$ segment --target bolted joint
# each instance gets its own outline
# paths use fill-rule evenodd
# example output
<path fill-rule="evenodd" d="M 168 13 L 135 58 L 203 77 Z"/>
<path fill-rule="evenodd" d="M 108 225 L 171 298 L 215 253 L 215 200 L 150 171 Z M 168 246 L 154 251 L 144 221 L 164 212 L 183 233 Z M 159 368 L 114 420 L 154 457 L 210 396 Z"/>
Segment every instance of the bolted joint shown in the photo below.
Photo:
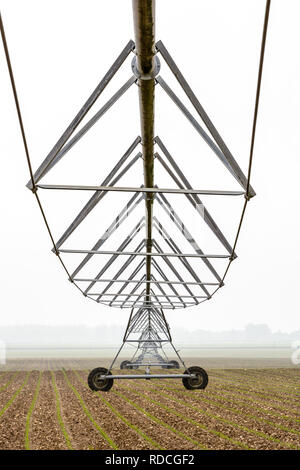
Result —
<path fill-rule="evenodd" d="M 158 56 L 154 56 L 154 66 L 152 70 L 148 74 L 144 74 L 139 71 L 137 65 L 137 60 L 136 56 L 134 56 L 131 63 L 131 67 L 134 75 L 135 75 L 137 79 L 146 80 L 150 80 L 157 76 L 160 71 L 161 64 L 159 59 Z"/>

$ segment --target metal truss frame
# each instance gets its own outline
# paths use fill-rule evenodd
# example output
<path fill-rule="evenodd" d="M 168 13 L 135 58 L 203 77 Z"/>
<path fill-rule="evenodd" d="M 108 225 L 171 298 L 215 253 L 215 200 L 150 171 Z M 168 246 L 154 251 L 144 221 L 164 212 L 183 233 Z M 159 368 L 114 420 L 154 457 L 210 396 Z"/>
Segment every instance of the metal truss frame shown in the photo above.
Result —
<path fill-rule="evenodd" d="M 123 344 L 109 369 L 109 373 L 124 345 L 129 342 L 138 344 L 137 351 L 132 359 L 136 358 L 135 362 L 131 362 L 133 368 L 146 366 L 146 375 L 150 374 L 150 366 L 168 367 L 169 361 L 159 353 L 164 342 L 172 343 L 169 327 L 165 320 L 162 309 L 184 308 L 198 304 L 210 298 L 209 286 L 222 286 L 222 279 L 211 263 L 211 259 L 234 259 L 236 256 L 230 244 L 200 199 L 198 195 L 221 196 L 238 196 L 245 195 L 245 191 L 232 191 L 193 189 L 191 185 L 159 137 L 153 138 L 153 144 L 157 144 L 164 158 L 157 152 L 152 154 L 176 183 L 177 188 L 159 188 L 154 184 L 150 187 L 145 186 L 146 181 L 139 187 L 121 187 L 115 185 L 138 160 L 144 154 L 139 152 L 130 161 L 129 159 L 136 147 L 143 142 L 141 137 L 137 137 L 111 171 L 99 186 L 40 184 L 40 180 L 85 134 L 100 118 L 125 92 L 136 81 L 136 77 L 131 77 L 73 138 L 68 140 L 78 124 L 76 117 L 34 175 L 34 189 L 93 191 L 92 196 L 55 244 L 53 251 L 60 255 L 81 254 L 85 256 L 69 277 L 70 282 L 89 284 L 82 291 L 85 296 L 107 306 L 132 309 Z M 107 194 L 114 191 L 135 193 L 102 235 L 90 249 L 62 248 L 63 244 Z M 184 195 L 193 206 L 226 250 L 228 254 L 207 254 L 203 252 L 166 197 L 166 194 Z M 146 204 L 146 214 L 130 232 L 116 250 L 106 250 L 100 249 L 111 236 L 124 222 L 143 199 Z M 183 253 L 173 239 L 153 213 L 153 203 L 156 199 L 175 226 L 190 244 L 195 253 Z M 195 124 L 194 120 L 183 105 L 172 93 L 161 77 L 156 77 L 155 81 L 165 89 L 228 169 L 233 173 L 232 167 L 229 168 L 228 157 L 211 140 L 199 124 Z M 78 274 L 96 254 L 110 256 L 103 267 L 93 278 L 79 278 Z M 189 263 L 188 258 L 200 258 L 205 264 L 218 282 L 203 282 Z M 104 278 L 106 272 L 120 256 L 127 258 L 113 277 Z M 179 259 L 184 269 L 194 280 L 189 282 L 172 264 L 172 258 Z M 141 231 L 146 226 L 146 237 L 140 241 L 134 250 L 128 250 L 129 245 Z M 165 252 L 152 234 L 152 226 L 167 244 L 171 251 Z M 144 258 L 124 280 L 121 275 L 129 269 L 134 260 L 139 257 Z M 98 282 L 106 284 L 101 292 L 90 292 Z M 234 177 L 244 182 L 242 174 L 236 163 Z M 174 274 L 174 280 L 170 281 L 160 262 Z M 137 331 L 141 334 L 137 340 L 130 339 L 132 333 Z M 167 57 L 162 44 L 158 42 L 157 49 Z M 163 326 L 164 340 L 159 336 L 158 325 Z M 125 57 L 131 46 L 130 42 L 120 56 Z M 175 286 L 182 286 L 186 292 L 180 295 Z M 146 267 L 146 272 L 139 280 L 135 277 Z M 200 288 L 205 295 L 192 291 L 196 287 Z M 85 105 L 77 116 L 85 116 Z M 120 287 L 112 293 L 110 289 L 119 283 Z M 125 292 L 131 283 L 136 284 L 129 292 Z M 143 359 L 150 357 L 156 357 L 155 362 Z M 157 279 L 153 274 L 153 270 L 157 272 L 161 279 Z M 93 99 L 93 94 L 86 102 L 91 103 Z M 165 292 L 163 284 L 172 292 Z M 29 182 L 27 186 L 33 190 L 33 185 Z M 151 217 L 149 218 L 149 203 L 151 207 Z M 151 233 L 150 243 L 147 237 Z M 185 369 L 184 362 L 179 358 Z"/>
<path fill-rule="evenodd" d="M 195 380 L 197 376 L 186 366 L 173 345 L 169 326 L 162 310 L 194 306 L 211 298 L 224 284 L 224 279 L 232 262 L 237 256 L 235 251 L 247 203 L 256 194 L 250 183 L 255 134 L 270 2 L 266 0 L 266 5 L 250 151 L 248 175 L 245 175 L 162 41 L 155 42 L 155 0 L 133 0 L 133 9 L 135 41 L 130 40 L 35 172 L 32 168 L 6 40 L 1 15 L 0 20 L 1 33 L 30 174 L 30 179 L 26 186 L 34 193 L 53 244 L 53 251 L 58 257 L 72 283 L 87 297 L 106 306 L 124 308 L 130 308 L 131 312 L 122 344 L 109 369 L 99 379 L 109 385 L 111 380 L 125 378 L 179 378 Z M 111 171 L 99 185 L 79 185 L 45 184 L 40 182 L 53 168 L 122 96 L 134 84 L 138 85 L 140 112 L 141 136 L 137 136 Z M 213 153 L 242 187 L 241 191 L 194 189 L 160 138 L 154 135 L 154 98 L 156 85 L 160 86 L 185 116 Z M 114 220 L 92 246 L 87 248 L 64 248 L 64 243 L 108 193 L 112 192 L 127 192 L 134 193 Z M 38 195 L 41 190 L 78 191 L 91 191 L 93 194 L 61 236 L 55 241 Z M 234 244 L 230 243 L 202 202 L 199 195 L 224 197 L 244 196 L 245 200 L 240 222 Z M 225 249 L 226 253 L 207 253 L 202 250 L 165 195 L 172 194 L 185 197 Z M 134 54 L 132 65 L 133 74 L 89 120 L 74 136 L 75 131 L 125 61 L 132 52 Z M 143 200 L 145 204 L 145 214 L 133 228 L 115 250 L 102 250 L 103 245 L 128 218 Z M 146 367 L 146 374 L 128 375 L 111 375 L 111 370 L 126 343 L 137 344 L 137 349 L 131 361 L 131 368 Z M 202 122 L 198 122 L 161 76 L 158 54 L 162 57 L 174 75 Z M 154 213 L 154 203 L 158 204 L 172 221 L 172 227 L 191 245 L 193 253 L 183 252 Z M 169 368 L 171 364 L 163 350 L 164 344 L 170 344 L 184 370 L 185 374 L 151 374 L 150 368 L 159 366 Z M 143 185 L 132 187 L 117 186 L 118 182 L 141 158 L 143 162 L 144 180 Z M 174 181 L 176 188 L 159 188 L 154 182 L 154 162 L 155 158 Z M 110 257 L 93 277 L 77 277 L 95 255 L 97 260 L 104 256 Z M 202 281 L 190 263 L 191 258 L 201 259 L 215 281 Z M 61 256 L 75 255 L 85 255 L 71 274 Z M 214 259 L 228 259 L 228 264 L 224 275 L 220 275 L 212 263 Z M 113 276 L 104 277 L 107 271 L 116 267 L 115 261 L 126 258 Z M 132 250 L 131 245 L 143 229 L 146 233 Z M 166 252 L 159 243 L 162 239 L 169 246 Z M 92 292 L 93 286 L 105 284 L 98 292 Z M 173 262 L 177 259 L 183 268 L 180 272 Z M 172 273 L 174 279 L 170 280 L 165 268 Z M 142 150 L 131 156 L 140 144 Z M 184 291 L 183 295 L 179 290 L 180 286 Z M 153 230 L 158 237 L 154 239 Z M 137 266 L 132 262 L 139 260 Z"/>

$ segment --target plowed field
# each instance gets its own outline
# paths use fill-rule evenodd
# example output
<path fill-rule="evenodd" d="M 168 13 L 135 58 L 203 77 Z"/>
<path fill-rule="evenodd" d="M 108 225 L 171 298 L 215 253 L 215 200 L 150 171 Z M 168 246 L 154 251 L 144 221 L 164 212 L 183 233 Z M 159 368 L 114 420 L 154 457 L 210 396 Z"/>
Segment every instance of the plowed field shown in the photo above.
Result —
<path fill-rule="evenodd" d="M 300 449 L 300 369 L 234 369 L 209 371 L 209 384 L 205 390 L 189 391 L 184 388 L 180 380 L 115 380 L 113 388 L 108 392 L 92 392 L 87 385 L 88 370 L 76 370 L 76 363 L 59 369 L 59 363 L 49 364 L 42 370 L 24 371 L 0 371 L 0 449 L 138 449 L 295 449 Z"/>

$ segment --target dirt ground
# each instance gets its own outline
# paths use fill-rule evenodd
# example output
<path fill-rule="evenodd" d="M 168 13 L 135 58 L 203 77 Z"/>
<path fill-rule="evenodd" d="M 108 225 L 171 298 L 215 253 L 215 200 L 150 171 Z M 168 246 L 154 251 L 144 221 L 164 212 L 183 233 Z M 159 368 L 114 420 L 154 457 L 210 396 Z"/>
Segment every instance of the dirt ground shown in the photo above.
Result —
<path fill-rule="evenodd" d="M 264 369 L 275 368 L 284 369 L 293 367 L 289 356 L 285 357 L 224 357 L 224 355 L 219 357 L 205 357 L 201 356 L 184 356 L 185 363 L 190 365 L 197 364 L 206 369 Z M 42 359 L 33 357 L 24 359 L 17 359 L 8 358 L 5 365 L 0 365 L 0 374 L 2 370 L 44 370 L 49 367 L 57 371 L 63 363 L 66 369 L 72 368 L 83 369 L 92 369 L 98 367 L 109 367 L 113 358 L 109 356 L 98 358 L 80 358 L 78 357 L 70 359 L 56 357 Z M 116 366 L 118 368 L 123 360 L 128 359 L 127 355 L 117 359 Z M 173 359 L 177 360 L 177 357 L 169 355 L 169 359 Z"/>
<path fill-rule="evenodd" d="M 11 365 L 0 372 L 0 449 L 84 449 L 88 450 L 109 449 L 291 449 L 300 449 L 300 369 L 283 368 L 215 369 L 208 370 L 209 384 L 205 390 L 191 391 L 184 389 L 181 379 L 124 380 L 115 380 L 110 392 L 92 392 L 87 385 L 88 366 L 85 370 L 83 361 L 46 361 L 35 370 L 12 370 Z"/>

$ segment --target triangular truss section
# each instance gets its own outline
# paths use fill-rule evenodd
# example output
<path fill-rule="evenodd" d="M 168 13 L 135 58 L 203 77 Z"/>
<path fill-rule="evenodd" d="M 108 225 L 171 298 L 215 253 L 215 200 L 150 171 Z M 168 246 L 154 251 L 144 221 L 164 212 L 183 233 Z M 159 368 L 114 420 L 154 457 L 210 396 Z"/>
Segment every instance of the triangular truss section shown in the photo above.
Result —
<path fill-rule="evenodd" d="M 104 114 L 135 82 L 146 88 L 147 83 L 137 75 L 136 58 L 133 62 L 134 74 L 74 136 L 75 130 L 129 54 L 136 49 L 134 43 L 130 41 L 35 173 L 34 182 L 30 181 L 27 186 L 33 190 L 42 189 L 84 191 L 93 191 L 91 196 L 56 242 L 53 251 L 60 256 L 82 255 L 82 259 L 72 271 L 70 281 L 75 283 L 86 297 L 106 306 L 130 309 L 131 313 L 121 350 L 125 343 L 136 345 L 136 352 L 130 361 L 122 362 L 122 368 L 136 369 L 141 366 L 180 367 L 178 362 L 169 360 L 163 349 L 163 344 L 168 343 L 172 344 L 169 328 L 162 310 L 184 308 L 197 305 L 209 299 L 216 289 L 223 286 L 222 275 L 214 265 L 217 258 L 231 261 L 236 258 L 234 249 L 202 201 L 202 196 L 240 196 L 253 197 L 255 193 L 236 161 L 161 41 L 156 44 L 156 50 L 160 53 L 180 84 L 208 131 L 197 121 L 158 73 L 158 58 L 156 58 L 156 75 L 154 80 L 179 108 L 215 155 L 242 187 L 242 191 L 195 190 L 160 137 L 156 136 L 151 144 L 147 124 L 142 125 L 142 137 L 136 137 L 117 163 L 98 186 L 52 185 L 39 183 L 41 179 L 52 169 Z M 133 193 L 101 236 L 94 241 L 89 248 L 64 248 L 65 244 L 79 227 L 102 200 L 113 191 Z M 196 216 L 225 251 L 221 254 L 208 254 L 199 245 L 194 234 L 185 225 L 168 198 L 173 194 L 180 194 L 190 205 Z M 107 249 L 108 243 L 135 214 L 142 201 L 145 205 L 145 215 L 135 223 L 122 241 L 113 249 Z M 133 187 L 117 186 L 124 176 L 142 160 L 144 167 L 144 184 Z M 153 175 L 154 159 L 158 168 L 164 171 L 176 186 L 172 188 L 160 188 L 155 184 Z M 193 264 L 196 259 L 202 265 L 210 279 L 203 278 Z M 169 221 L 169 229 L 154 209 L 159 209 Z M 91 267 L 99 266 L 94 274 L 84 277 L 84 272 Z M 102 265 L 103 256 L 110 256 Z M 188 252 L 180 246 L 189 246 Z"/>
<path fill-rule="evenodd" d="M 179 367 L 178 361 L 169 361 L 163 350 L 163 345 L 170 344 L 185 370 L 183 374 L 176 374 L 187 389 L 205 388 L 208 380 L 206 372 L 198 367 L 187 368 L 173 346 L 169 327 L 164 315 L 164 310 L 195 306 L 209 299 L 222 286 L 230 264 L 237 257 L 235 250 L 247 203 L 255 194 L 250 181 L 264 54 L 270 5 L 270 0 L 266 0 L 266 5 L 254 113 L 248 171 L 246 176 L 161 40 L 155 43 L 155 0 L 132 0 L 135 41 L 130 40 L 35 172 L 32 168 L 10 60 L 2 20 L 0 14 L 0 28 L 23 140 L 31 178 L 26 186 L 34 192 L 53 245 L 53 252 L 57 255 L 69 277 L 70 281 L 76 285 L 83 295 L 106 306 L 131 309 L 130 317 L 121 347 L 109 369 L 97 368 L 90 373 L 88 382 L 91 389 L 107 391 L 111 388 L 114 378 L 125 378 L 118 375 L 111 375 L 110 371 L 124 345 L 128 343 L 136 346 L 136 353 L 124 368 L 146 367 L 146 373 L 127 378 L 149 378 L 151 366 Z M 134 84 L 138 85 L 140 112 L 140 132 L 113 168 L 98 185 L 45 184 L 41 181 L 53 169 L 102 117 Z M 180 110 L 206 144 L 212 158 L 218 159 L 242 189 L 238 190 L 195 189 L 187 178 L 161 138 L 154 135 L 154 94 L 158 84 Z M 52 233 L 37 192 L 42 190 L 67 191 L 84 191 L 93 193 L 56 241 Z M 66 247 L 65 243 L 74 239 L 89 216 L 111 192 L 132 193 L 127 203 L 116 211 L 117 215 L 101 233 L 92 234 L 93 240 L 88 247 Z M 245 197 L 240 221 L 235 239 L 230 242 L 202 201 L 202 197 Z M 108 100 L 97 112 L 88 117 L 90 111 L 102 93 L 130 54 L 133 54 L 130 77 Z M 160 56 L 167 65 L 199 117 L 194 117 L 160 74 Z M 182 208 L 174 208 L 169 199 L 174 193 L 187 202 L 188 208 L 194 211 L 197 222 L 190 231 L 179 214 Z M 219 243 L 223 253 L 209 252 L 197 240 L 196 228 L 201 224 L 208 232 L 214 245 Z M 119 186 L 119 182 L 132 168 L 137 169 L 138 161 L 143 167 L 143 178 L 135 178 L 135 186 Z M 155 184 L 154 167 L 163 169 L 176 187 L 162 188 Z M 65 259 L 73 255 L 73 259 L 81 257 L 79 264 L 69 270 Z M 139 214 L 132 225 L 132 220 L 142 202 L 145 209 L 143 216 Z M 174 378 L 175 375 L 159 375 L 151 374 L 152 378 Z M 224 272 L 220 272 L 220 259 L 227 262 Z M 131 228 L 125 237 L 123 232 L 128 220 Z M 203 271 L 194 267 L 196 259 Z M 93 273 L 84 277 L 86 271 Z M 163 221 L 167 217 L 169 226 Z"/>

